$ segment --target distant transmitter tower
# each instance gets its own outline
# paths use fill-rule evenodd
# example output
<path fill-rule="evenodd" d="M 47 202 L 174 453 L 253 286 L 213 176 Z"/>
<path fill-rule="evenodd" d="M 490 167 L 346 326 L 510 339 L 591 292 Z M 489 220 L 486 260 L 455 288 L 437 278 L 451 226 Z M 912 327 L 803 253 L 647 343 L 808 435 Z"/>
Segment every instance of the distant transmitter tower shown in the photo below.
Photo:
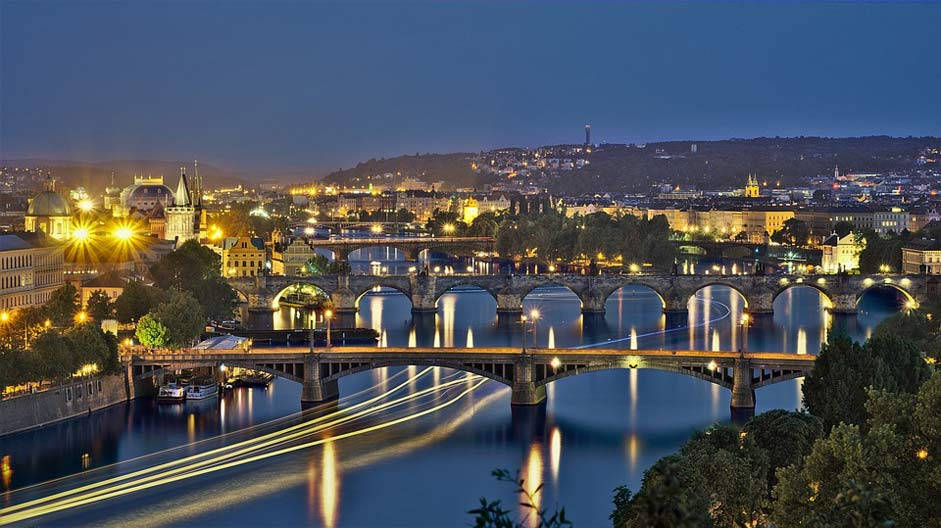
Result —
<path fill-rule="evenodd" d="M 591 131 L 591 125 L 586 123 L 585 128 L 585 145 L 590 145 L 591 143 L 590 137 Z"/>

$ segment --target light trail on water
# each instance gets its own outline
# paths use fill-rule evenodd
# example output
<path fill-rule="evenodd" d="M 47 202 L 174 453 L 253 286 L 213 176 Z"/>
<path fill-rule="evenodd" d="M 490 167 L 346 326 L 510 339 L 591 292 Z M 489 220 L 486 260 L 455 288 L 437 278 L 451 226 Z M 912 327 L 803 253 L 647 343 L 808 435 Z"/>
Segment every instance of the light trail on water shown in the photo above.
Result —
<path fill-rule="evenodd" d="M 239 443 L 148 468 L 19 504 L 0 510 L 0 524 L 16 522 L 109 499 L 147 489 L 269 458 L 382 429 L 413 420 L 452 405 L 487 381 L 478 377 L 479 381 L 467 386 L 467 378 L 456 373 L 444 378 L 441 383 L 406 396 L 399 397 L 356 412 L 351 412 L 390 396 L 408 385 L 413 380 L 409 379 L 394 388 L 375 397 L 310 421 Z M 319 432 L 330 431 L 341 425 L 407 405 L 413 400 L 433 396 L 431 404 L 444 397 L 441 393 L 461 385 L 466 386 L 457 396 L 427 409 L 327 438 L 286 447 L 289 443 Z M 414 377 L 420 377 L 431 371 L 430 366 Z M 266 449 L 275 449 L 274 451 L 260 452 Z"/>
<path fill-rule="evenodd" d="M 706 304 L 712 304 L 719 305 L 727 310 L 724 314 L 716 318 L 705 320 L 703 322 L 693 325 L 684 325 L 669 329 L 655 331 L 642 334 L 633 334 L 623 338 L 613 339 L 580 345 L 572 348 L 575 349 L 583 349 L 590 348 L 633 340 L 635 341 L 640 338 L 663 335 L 699 328 L 725 319 L 731 316 L 732 310 L 729 305 L 715 300 L 699 298 L 698 293 L 694 300 Z"/>

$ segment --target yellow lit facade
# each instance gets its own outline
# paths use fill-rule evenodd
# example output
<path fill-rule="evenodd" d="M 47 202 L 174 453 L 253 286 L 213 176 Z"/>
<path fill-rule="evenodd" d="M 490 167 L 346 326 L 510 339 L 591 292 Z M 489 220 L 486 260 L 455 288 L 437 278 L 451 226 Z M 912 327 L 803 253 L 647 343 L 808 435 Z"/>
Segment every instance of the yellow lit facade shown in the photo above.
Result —
<path fill-rule="evenodd" d="M 21 234 L 0 234 L 0 310 L 12 310 L 41 305 L 48 301 L 54 291 L 65 284 L 64 273 L 64 254 L 57 245 L 52 244 L 50 240 L 40 235 Z"/>
<path fill-rule="evenodd" d="M 227 277 L 235 277 L 258 276 L 266 267 L 267 250 L 262 239 L 249 237 L 224 238 L 221 252 L 222 260 L 222 274 Z"/>
<path fill-rule="evenodd" d="M 865 239 L 858 239 L 854 233 L 850 233 L 843 237 L 834 234 L 821 244 L 822 255 L 821 266 L 825 273 L 832 273 L 847 272 L 859 269 L 859 255 L 865 247 Z"/>

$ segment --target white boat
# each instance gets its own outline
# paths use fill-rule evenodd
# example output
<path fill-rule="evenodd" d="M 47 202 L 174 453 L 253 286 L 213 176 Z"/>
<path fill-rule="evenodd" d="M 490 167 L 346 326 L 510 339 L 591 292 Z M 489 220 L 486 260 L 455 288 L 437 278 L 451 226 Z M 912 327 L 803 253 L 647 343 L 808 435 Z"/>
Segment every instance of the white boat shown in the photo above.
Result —
<path fill-rule="evenodd" d="M 158 402 L 182 402 L 185 398 L 185 388 L 175 381 L 170 381 L 161 386 L 158 392 L 157 399 Z"/>
<path fill-rule="evenodd" d="M 216 396 L 219 390 L 218 384 L 214 380 L 207 378 L 193 380 L 186 388 L 186 400 L 198 400 L 210 398 Z"/>

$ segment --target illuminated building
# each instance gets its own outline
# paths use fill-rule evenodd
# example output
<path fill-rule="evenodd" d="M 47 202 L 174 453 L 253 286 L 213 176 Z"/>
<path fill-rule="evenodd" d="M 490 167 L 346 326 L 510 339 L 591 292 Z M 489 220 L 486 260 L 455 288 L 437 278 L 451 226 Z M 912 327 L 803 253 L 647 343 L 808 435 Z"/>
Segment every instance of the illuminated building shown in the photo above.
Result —
<path fill-rule="evenodd" d="M 835 273 L 852 271 L 859 269 L 859 255 L 865 247 L 865 239 L 858 239 L 855 233 L 850 233 L 843 237 L 840 237 L 835 233 L 822 242 L 820 247 L 822 251 L 821 267 L 825 273 Z"/>
<path fill-rule="evenodd" d="M 756 198 L 760 197 L 760 188 L 757 179 L 756 175 L 749 174 L 748 179 L 746 185 L 744 189 L 744 196 L 747 198 Z"/>
<path fill-rule="evenodd" d="M 470 224 L 479 214 L 479 208 L 478 201 L 474 197 L 470 197 L 464 201 L 462 213 L 464 223 Z"/>
<path fill-rule="evenodd" d="M 54 291 L 64 285 L 64 255 L 57 243 L 41 233 L 22 233 L 0 234 L 0 310 L 8 310 L 41 305 L 48 301 Z"/>
<path fill-rule="evenodd" d="M 590 124 L 586 124 L 585 127 L 585 145 L 589 145 L 591 144 L 590 135 L 591 131 L 591 127 Z"/>
<path fill-rule="evenodd" d="M 115 216 L 126 217 L 132 209 L 144 212 L 148 212 L 159 204 L 164 208 L 173 205 L 174 196 L 170 188 L 164 185 L 163 177 L 147 177 L 135 176 L 134 184 L 127 187 L 120 193 L 120 210 L 115 212 Z"/>
<path fill-rule="evenodd" d="M 266 267 L 267 250 L 263 240 L 257 237 L 238 237 L 236 238 L 227 238 L 222 241 L 221 253 L 222 259 L 222 274 L 227 277 L 242 277 L 259 275 Z"/>
<path fill-rule="evenodd" d="M 72 222 L 72 209 L 67 199 L 55 191 L 55 181 L 48 178 L 44 184 L 44 189 L 30 200 L 25 216 L 25 231 L 30 232 L 42 232 L 51 237 L 58 240 L 65 240 L 70 237 Z"/>
<path fill-rule="evenodd" d="M 294 276 L 306 274 L 306 265 L 308 261 L 316 256 L 316 252 L 308 244 L 303 238 L 295 238 L 291 243 L 279 250 L 276 245 L 272 252 L 272 273 L 278 275 L 285 275 Z"/>
<path fill-rule="evenodd" d="M 902 273 L 919 274 L 941 275 L 941 242 L 934 240 L 921 239 L 907 242 L 902 249 Z"/>
<path fill-rule="evenodd" d="M 174 205 L 164 208 L 166 219 L 166 231 L 163 239 L 170 240 L 175 240 L 178 246 L 184 242 L 196 238 L 197 211 L 193 203 L 185 173 L 181 168 L 180 179 L 174 199 Z"/>

